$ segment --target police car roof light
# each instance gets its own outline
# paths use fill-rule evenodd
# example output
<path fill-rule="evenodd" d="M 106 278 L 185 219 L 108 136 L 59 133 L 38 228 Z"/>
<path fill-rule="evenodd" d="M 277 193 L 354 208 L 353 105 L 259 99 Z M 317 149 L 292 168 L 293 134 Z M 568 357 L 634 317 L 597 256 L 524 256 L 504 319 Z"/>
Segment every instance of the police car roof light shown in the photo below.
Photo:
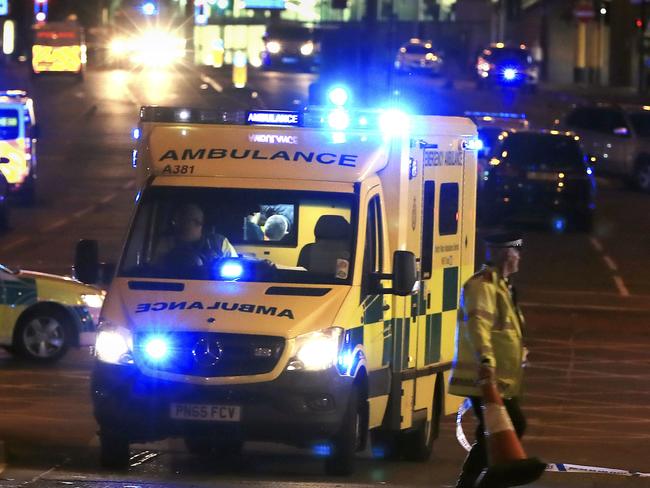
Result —
<path fill-rule="evenodd" d="M 526 119 L 526 114 L 522 113 L 497 112 L 472 111 L 465 111 L 463 115 L 470 117 L 494 117 L 503 118 L 522 119 Z"/>
<path fill-rule="evenodd" d="M 335 86 L 330 89 L 328 93 L 328 99 L 333 105 L 341 107 L 347 103 L 349 99 L 349 94 L 347 89 L 342 86 Z"/>

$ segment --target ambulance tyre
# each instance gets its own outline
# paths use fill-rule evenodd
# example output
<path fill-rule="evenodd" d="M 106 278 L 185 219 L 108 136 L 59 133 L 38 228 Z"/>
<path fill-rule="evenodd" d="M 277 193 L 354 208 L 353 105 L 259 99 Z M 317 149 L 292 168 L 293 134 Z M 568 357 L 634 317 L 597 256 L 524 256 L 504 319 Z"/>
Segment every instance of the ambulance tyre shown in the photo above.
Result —
<path fill-rule="evenodd" d="M 128 438 L 118 432 L 108 432 L 107 429 L 100 429 L 99 437 L 100 445 L 100 466 L 107 469 L 124 470 L 129 467 L 130 455 L 130 450 Z"/>
<path fill-rule="evenodd" d="M 439 428 L 439 421 L 441 413 L 441 406 L 438 399 L 441 398 L 442 392 L 440 381 L 437 381 L 434 396 L 432 400 L 433 411 L 431 420 L 423 423 L 416 429 L 402 433 L 399 440 L 400 450 L 404 458 L 409 461 L 421 462 L 425 462 L 429 460 L 433 451 L 433 447 L 435 440 L 438 436 Z"/>
<path fill-rule="evenodd" d="M 363 429 L 367 429 L 367 418 L 364 418 L 367 411 L 358 388 L 354 388 L 351 392 L 348 403 L 339 432 L 332 438 L 331 443 L 332 451 L 330 457 L 326 458 L 325 463 L 325 471 L 327 475 L 343 476 L 350 475 L 354 470 L 354 464 L 356 452 L 362 449 L 364 436 Z"/>

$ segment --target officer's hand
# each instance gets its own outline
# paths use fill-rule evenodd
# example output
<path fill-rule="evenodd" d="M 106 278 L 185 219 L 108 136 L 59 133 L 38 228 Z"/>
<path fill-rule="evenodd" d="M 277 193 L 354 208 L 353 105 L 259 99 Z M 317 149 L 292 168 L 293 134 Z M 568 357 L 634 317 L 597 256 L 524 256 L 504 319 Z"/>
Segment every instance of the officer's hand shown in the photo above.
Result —
<path fill-rule="evenodd" d="M 482 364 L 479 369 L 478 377 L 480 383 L 490 383 L 495 381 L 496 377 L 495 373 L 495 369 L 488 364 Z"/>
<path fill-rule="evenodd" d="M 526 367 L 530 364 L 528 360 L 529 353 L 529 349 L 526 347 L 523 348 L 522 361 L 522 367 Z"/>

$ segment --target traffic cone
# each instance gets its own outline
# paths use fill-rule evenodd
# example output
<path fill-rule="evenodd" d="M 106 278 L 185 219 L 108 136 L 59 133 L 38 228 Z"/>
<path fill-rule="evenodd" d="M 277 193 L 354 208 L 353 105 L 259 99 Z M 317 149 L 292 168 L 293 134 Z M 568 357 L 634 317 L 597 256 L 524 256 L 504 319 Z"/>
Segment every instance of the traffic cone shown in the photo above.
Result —
<path fill-rule="evenodd" d="M 489 467 L 482 472 L 475 484 L 476 488 L 497 488 L 523 485 L 539 479 L 547 465 L 536 458 L 528 458 L 519 440 L 495 383 L 491 382 L 484 382 L 482 386 L 484 420 L 486 429 Z"/>

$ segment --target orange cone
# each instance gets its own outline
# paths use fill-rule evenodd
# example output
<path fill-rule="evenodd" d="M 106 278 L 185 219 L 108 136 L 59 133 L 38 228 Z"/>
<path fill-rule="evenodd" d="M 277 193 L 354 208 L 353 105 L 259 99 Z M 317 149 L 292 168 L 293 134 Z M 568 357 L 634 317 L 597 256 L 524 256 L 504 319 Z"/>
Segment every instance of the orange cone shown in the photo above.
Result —
<path fill-rule="evenodd" d="M 482 386 L 484 420 L 486 429 L 489 466 L 478 478 L 475 487 L 480 488 L 492 488 L 508 486 L 517 486 L 530 483 L 538 479 L 546 469 L 546 464 L 535 458 L 528 458 L 518 438 L 495 383 L 491 382 L 484 382 Z"/>

